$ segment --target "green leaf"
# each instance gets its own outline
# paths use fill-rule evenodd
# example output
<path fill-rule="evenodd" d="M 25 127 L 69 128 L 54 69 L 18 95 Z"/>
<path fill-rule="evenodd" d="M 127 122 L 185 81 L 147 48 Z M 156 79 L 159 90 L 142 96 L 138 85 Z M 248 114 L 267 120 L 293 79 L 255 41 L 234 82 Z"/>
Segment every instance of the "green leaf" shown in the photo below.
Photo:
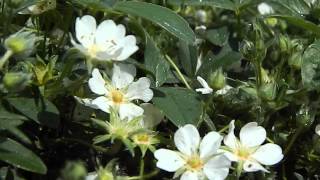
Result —
<path fill-rule="evenodd" d="M 198 6 L 212 6 L 224 9 L 233 10 L 235 9 L 235 5 L 233 1 L 229 0 L 168 0 L 168 3 L 174 5 L 179 5 Z"/>
<path fill-rule="evenodd" d="M 225 46 L 219 54 L 215 56 L 212 52 L 209 52 L 204 59 L 203 62 L 198 71 L 198 73 L 201 77 L 206 78 L 210 73 L 215 71 L 216 70 L 220 67 L 225 68 L 231 65 L 236 62 L 240 61 L 242 57 L 240 53 L 235 51 L 231 50 L 229 46 Z"/>
<path fill-rule="evenodd" d="M 268 16 L 270 17 L 282 19 L 293 25 L 312 32 L 317 36 L 320 36 L 320 27 L 313 23 L 302 18 L 293 16 L 279 15 L 271 15 L 273 16 Z"/>
<path fill-rule="evenodd" d="M 317 40 L 306 49 L 303 55 L 301 70 L 302 80 L 304 86 L 309 89 L 319 89 L 320 87 L 320 41 L 318 40 Z"/>
<path fill-rule="evenodd" d="M 178 127 L 182 126 L 186 124 L 192 124 L 196 125 L 198 123 L 201 113 L 201 104 L 198 98 L 198 94 L 191 90 L 182 88 L 168 87 L 162 87 L 154 90 L 155 95 L 153 99 L 154 104 L 162 111 L 164 115 L 168 117 L 170 121 Z"/>
<path fill-rule="evenodd" d="M 99 10 L 103 11 L 110 8 L 115 4 L 116 0 L 73 0 L 74 3 L 79 4 L 83 6 L 93 8 L 91 9 Z"/>
<path fill-rule="evenodd" d="M 179 52 L 179 57 L 180 63 L 186 74 L 190 77 L 194 77 L 196 69 L 198 56 L 197 51 L 197 47 L 192 45 L 188 45 L 185 41 L 181 40 L 180 40 L 178 44 Z"/>
<path fill-rule="evenodd" d="M 15 98 L 7 98 L 8 102 L 17 110 L 24 115 L 29 118 L 40 124 L 53 128 L 57 128 L 59 124 L 59 112 L 55 105 L 48 100 L 47 99 L 43 99 L 43 101 L 34 99 L 32 98 L 19 97 Z"/>
<path fill-rule="evenodd" d="M 163 55 L 160 51 L 160 49 L 156 46 L 155 42 L 151 39 L 149 35 L 147 33 L 146 37 L 146 41 L 145 58 L 144 56 L 145 63 L 144 61 L 146 69 L 153 73 L 153 74 L 155 78 L 155 86 L 158 87 L 165 83 L 168 77 L 170 66 L 168 62 L 166 60 Z"/>
<path fill-rule="evenodd" d="M 230 34 L 227 27 L 220 27 L 222 28 L 215 29 L 211 29 L 207 31 L 205 36 L 207 40 L 209 40 L 212 44 L 223 47 L 224 46 L 225 46 L 228 41 L 229 35 Z"/>
<path fill-rule="evenodd" d="M 160 26 L 175 36 L 186 41 L 191 44 L 194 43 L 195 39 L 195 35 L 191 28 L 190 28 L 188 23 L 180 16 L 171 10 L 167 8 L 157 5 L 149 3 L 143 2 L 126 1 L 124 2 L 119 2 L 115 4 L 114 9 L 120 11 L 137 16 L 144 18 L 153 22 Z"/>
<path fill-rule="evenodd" d="M 18 168 L 33 172 L 42 174 L 46 174 L 47 170 L 46 166 L 45 165 L 39 157 L 31 151 L 23 146 L 17 142 L 9 138 L 6 138 L 0 137 L 0 160 L 4 161 L 17 167 Z"/>
<path fill-rule="evenodd" d="M 310 10 L 310 9 L 307 3 L 303 0 L 273 0 L 269 3 L 273 6 L 276 11 L 282 13 L 280 14 L 285 14 L 290 15 L 297 16 L 301 17 L 301 15 L 309 14 Z"/>

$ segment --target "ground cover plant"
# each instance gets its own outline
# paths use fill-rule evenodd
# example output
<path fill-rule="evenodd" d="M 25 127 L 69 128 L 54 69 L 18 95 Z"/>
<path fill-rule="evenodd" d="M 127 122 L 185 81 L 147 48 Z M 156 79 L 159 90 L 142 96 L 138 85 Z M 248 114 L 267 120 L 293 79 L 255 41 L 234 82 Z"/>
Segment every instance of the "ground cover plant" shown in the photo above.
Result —
<path fill-rule="evenodd" d="M 176 179 L 186 180 L 255 179 L 318 179 L 320 174 L 320 122 L 319 118 L 320 60 L 319 22 L 320 14 L 320 0 L 155 0 L 135 1 L 113 0 L 1 0 L 0 33 L 0 179 L 10 180 L 29 179 L 93 180 Z"/>

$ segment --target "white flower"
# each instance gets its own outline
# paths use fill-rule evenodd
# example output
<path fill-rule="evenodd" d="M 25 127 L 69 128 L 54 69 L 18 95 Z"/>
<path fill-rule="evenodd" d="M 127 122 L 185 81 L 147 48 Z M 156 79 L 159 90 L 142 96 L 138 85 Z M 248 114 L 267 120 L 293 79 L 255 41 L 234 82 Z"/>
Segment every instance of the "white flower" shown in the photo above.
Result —
<path fill-rule="evenodd" d="M 217 91 L 216 92 L 217 95 L 223 95 L 229 93 L 227 92 L 233 88 L 234 87 L 232 87 L 228 85 L 227 85 L 221 89 Z"/>
<path fill-rule="evenodd" d="M 320 124 L 318 124 L 315 129 L 316 134 L 320 136 Z"/>
<path fill-rule="evenodd" d="M 274 12 L 273 8 L 269 5 L 267 3 L 263 2 L 264 3 L 260 3 L 257 8 L 260 14 L 262 15 L 266 15 L 274 13 Z"/>
<path fill-rule="evenodd" d="M 147 102 L 151 100 L 153 96 L 153 92 L 150 88 L 150 81 L 147 77 L 143 77 L 134 82 L 133 81 L 136 74 L 136 70 L 133 65 L 125 64 L 114 64 L 112 77 L 111 82 L 104 80 L 98 69 L 94 69 L 92 73 L 92 78 L 89 79 L 89 87 L 91 91 L 101 96 L 91 101 L 92 105 L 97 107 L 101 110 L 105 112 L 109 113 L 111 107 L 119 112 L 120 119 L 128 118 L 129 120 L 135 117 L 143 115 L 143 109 L 130 101 L 137 100 L 141 100 Z"/>
<path fill-rule="evenodd" d="M 93 173 L 89 173 L 85 178 L 85 180 L 96 180 L 98 176 L 99 175 L 95 172 L 91 172 Z"/>
<path fill-rule="evenodd" d="M 209 87 L 208 83 L 201 77 L 199 76 L 197 76 L 197 79 L 199 83 L 204 87 L 202 88 L 200 88 L 196 89 L 196 92 L 201 92 L 203 94 L 211 94 L 213 91 L 213 89 Z"/>
<path fill-rule="evenodd" d="M 81 18 L 77 17 L 75 28 L 76 33 L 76 37 L 80 44 L 76 43 L 72 38 L 71 40 L 72 44 L 78 49 L 85 54 L 91 58 L 102 60 L 109 60 L 122 61 L 126 59 L 139 49 L 136 45 L 136 40 L 135 36 L 131 35 L 125 36 L 126 32 L 125 28 L 122 24 L 116 25 L 114 21 L 110 20 L 104 20 L 101 24 L 97 26 L 95 18 L 89 15 L 86 15 Z"/>
<path fill-rule="evenodd" d="M 169 172 L 176 172 L 175 177 L 181 175 L 181 180 L 203 180 L 201 179 L 218 180 L 223 179 L 227 177 L 231 163 L 223 154 L 218 154 L 217 152 L 221 144 L 223 137 L 218 133 L 213 131 L 209 133 L 201 140 L 199 133 L 196 127 L 193 125 L 188 124 L 178 129 L 174 136 L 174 140 L 175 144 L 180 152 L 166 149 L 160 149 L 154 152 L 154 156 L 158 161 L 156 165 L 159 168 Z"/>
<path fill-rule="evenodd" d="M 228 151 L 224 154 L 232 161 L 235 161 L 241 163 L 243 163 L 243 167 L 244 171 L 248 172 L 252 172 L 261 170 L 265 172 L 269 172 L 261 165 L 273 165 L 281 161 L 283 157 L 282 151 L 281 147 L 273 143 L 269 143 L 262 145 L 261 144 L 265 141 L 266 137 L 266 131 L 262 126 L 257 126 L 257 122 L 251 122 L 242 127 L 240 131 L 240 140 L 234 136 L 234 119 L 229 126 L 229 131 L 228 135 L 224 139 L 224 143 L 227 147 Z"/>

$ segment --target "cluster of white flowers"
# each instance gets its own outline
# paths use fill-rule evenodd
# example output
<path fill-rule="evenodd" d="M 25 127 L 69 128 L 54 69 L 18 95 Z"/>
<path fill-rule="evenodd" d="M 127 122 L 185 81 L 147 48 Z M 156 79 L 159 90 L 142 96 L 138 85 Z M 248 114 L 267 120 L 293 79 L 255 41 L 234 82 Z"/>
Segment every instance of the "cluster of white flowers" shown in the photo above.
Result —
<path fill-rule="evenodd" d="M 240 140 L 237 139 L 234 134 L 234 120 L 229 125 L 229 133 L 223 138 L 219 133 L 214 131 L 210 132 L 201 140 L 197 128 L 193 125 L 186 125 L 178 129 L 174 136 L 174 141 L 176 146 L 179 151 L 174 151 L 167 149 L 158 149 L 154 154 L 156 159 L 158 160 L 157 165 L 159 168 L 169 172 L 176 172 L 174 177 L 177 177 L 181 175 L 181 180 L 200 180 L 204 179 L 215 180 L 225 179 L 228 175 L 232 160 L 239 163 L 241 171 L 249 172 L 260 171 L 269 172 L 260 164 L 267 165 L 274 165 L 282 160 L 283 156 L 281 147 L 272 143 L 261 145 L 266 139 L 266 130 L 255 122 L 247 123 L 240 131 Z M 222 139 L 225 145 L 226 146 L 221 146 Z"/>

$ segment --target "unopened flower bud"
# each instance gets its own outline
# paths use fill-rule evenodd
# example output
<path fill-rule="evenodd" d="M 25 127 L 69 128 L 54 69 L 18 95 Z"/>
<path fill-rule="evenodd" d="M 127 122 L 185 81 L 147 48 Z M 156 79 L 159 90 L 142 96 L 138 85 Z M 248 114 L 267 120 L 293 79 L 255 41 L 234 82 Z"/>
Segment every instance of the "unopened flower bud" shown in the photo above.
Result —
<path fill-rule="evenodd" d="M 266 83 L 262 84 L 260 88 L 259 89 L 259 96 L 263 99 L 267 101 L 271 101 L 275 99 L 277 94 L 277 87 L 276 83 L 272 82 L 268 83 Z"/>
<path fill-rule="evenodd" d="M 281 35 L 279 38 L 279 43 L 280 51 L 282 52 L 286 52 L 291 49 L 290 40 L 288 37 Z"/>
<path fill-rule="evenodd" d="M 14 34 L 8 37 L 5 41 L 5 45 L 6 49 L 11 51 L 14 53 L 12 54 L 21 55 L 27 57 L 31 54 L 34 48 L 35 44 L 38 39 L 33 33 L 24 31 L 21 30 Z"/>
<path fill-rule="evenodd" d="M 15 92 L 19 91 L 23 89 L 27 86 L 30 81 L 31 77 L 31 74 L 29 74 L 21 72 L 9 72 L 8 74 L 7 72 L 3 78 L 3 83 L 6 88 L 10 91 L 15 91 Z"/>
<path fill-rule="evenodd" d="M 293 68 L 294 69 L 298 70 L 301 69 L 302 59 L 302 54 L 299 52 L 292 54 L 289 59 L 288 62 L 289 66 Z"/>
<path fill-rule="evenodd" d="M 209 85 L 212 89 L 217 90 L 219 90 L 223 88 L 226 84 L 226 79 L 223 73 L 222 68 L 220 68 L 214 72 L 210 74 L 209 79 Z"/>
<path fill-rule="evenodd" d="M 207 12 L 204 10 L 197 10 L 195 13 L 195 19 L 200 22 L 203 23 L 207 22 L 208 16 L 207 17 Z"/>
<path fill-rule="evenodd" d="M 255 47 L 253 43 L 253 42 L 245 40 L 242 44 L 241 49 L 240 47 L 240 51 L 244 57 L 248 58 L 249 60 L 253 58 L 252 57 L 256 56 L 255 55 Z"/>

